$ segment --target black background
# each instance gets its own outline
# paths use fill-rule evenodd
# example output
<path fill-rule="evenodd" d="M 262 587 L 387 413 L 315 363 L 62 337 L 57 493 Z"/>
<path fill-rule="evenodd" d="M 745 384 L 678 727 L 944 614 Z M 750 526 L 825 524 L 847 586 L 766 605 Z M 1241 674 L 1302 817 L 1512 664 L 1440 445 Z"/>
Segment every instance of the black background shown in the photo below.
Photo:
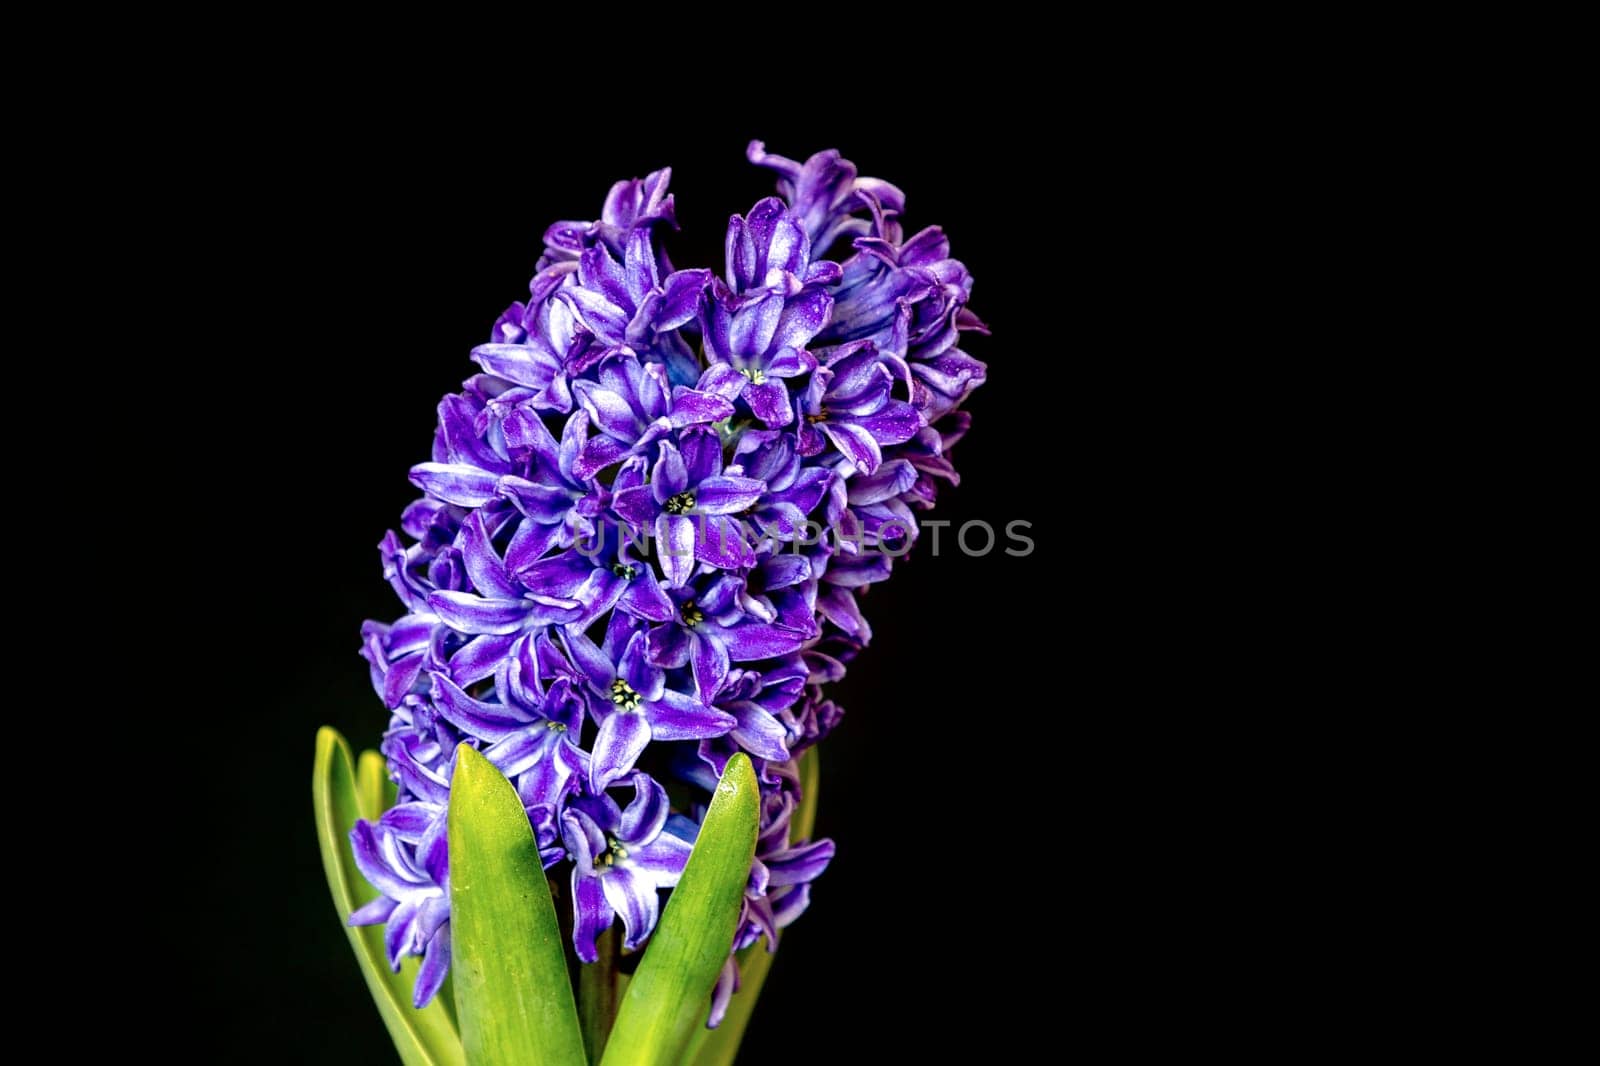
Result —
<path fill-rule="evenodd" d="M 982 1036 L 997 1058 L 1036 1046 L 1041 1016 L 1066 1024 L 1118 980 L 1117 923 L 1103 908 L 1119 875 L 1096 835 L 1138 796 L 1084 787 L 1115 778 L 1073 685 L 1090 636 L 1074 617 L 1074 584 L 1101 564 L 1074 555 L 1069 536 L 1113 439 L 1103 434 L 1110 398 L 1083 388 L 1088 364 L 1114 346 L 1116 277 L 1128 254 L 1109 235 L 1123 206 L 1103 163 L 1094 189 L 1036 154 L 1041 138 L 1072 160 L 1082 138 L 1042 101 L 1019 135 L 987 134 L 911 101 L 901 121 L 862 131 L 832 117 L 731 116 L 709 106 L 651 121 L 609 121 L 547 101 L 504 117 L 408 109 L 404 102 L 351 89 L 289 113 L 262 113 L 173 176 L 177 195 L 212 233 L 193 253 L 195 326 L 175 338 L 170 357 L 201 385 L 205 442 L 231 456 L 232 474 L 205 486 L 190 577 L 210 600 L 189 635 L 184 664 L 215 801 L 182 820 L 187 865 L 169 926 L 187 963 L 181 999 L 197 1051 L 221 1061 L 388 1062 L 390 1053 L 326 891 L 312 826 L 309 786 L 314 729 L 330 722 L 359 748 L 375 744 L 386 718 L 357 653 L 360 621 L 398 613 L 374 547 L 414 494 L 405 472 L 427 456 L 436 400 L 476 369 L 466 357 L 507 303 L 523 297 L 549 221 L 596 216 L 610 182 L 671 164 L 681 230 L 668 244 L 676 265 L 720 265 L 725 220 L 772 190 L 772 176 L 743 160 L 749 138 L 797 159 L 828 146 L 907 191 L 907 231 L 939 223 L 977 280 L 970 306 L 994 329 L 965 346 L 989 365 L 989 380 L 969 402 L 974 427 L 954 453 L 963 484 L 943 492 L 935 517 L 952 521 L 937 559 L 924 543 L 864 603 L 876 638 L 834 693 L 848 715 L 823 748 L 819 828 L 839 849 L 807 912 L 786 937 L 747 1038 L 743 1061 L 782 1062 L 836 1053 L 921 1057 Z M 952 549 L 954 525 L 1031 521 L 1032 556 L 970 558 Z"/>

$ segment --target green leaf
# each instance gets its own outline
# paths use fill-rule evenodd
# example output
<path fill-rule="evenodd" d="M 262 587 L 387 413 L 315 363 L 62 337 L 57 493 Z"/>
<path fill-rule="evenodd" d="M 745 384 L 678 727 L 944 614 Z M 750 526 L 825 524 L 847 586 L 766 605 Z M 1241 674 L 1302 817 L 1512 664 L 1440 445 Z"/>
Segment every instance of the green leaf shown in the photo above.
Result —
<path fill-rule="evenodd" d="M 818 794 L 820 786 L 820 769 L 818 747 L 814 744 L 801 756 L 798 767 L 800 782 L 800 803 L 791 819 L 789 836 L 791 843 L 797 843 L 811 839 L 816 818 Z"/>
<path fill-rule="evenodd" d="M 388 782 L 384 757 L 377 752 L 366 749 L 359 757 L 356 768 L 356 788 L 358 809 L 361 818 L 374 822 L 378 820 L 387 806 L 385 802 L 385 786 Z"/>
<path fill-rule="evenodd" d="M 641 961 L 622 998 L 622 1005 L 605 1050 L 602 1066 L 679 1066 L 693 1035 L 705 1023 L 712 989 L 733 942 L 742 897 L 754 856 L 760 805 L 758 785 L 749 757 L 739 753 L 729 760 L 680 881 L 674 889 Z"/>
<path fill-rule="evenodd" d="M 691 1041 L 688 1059 L 697 1066 L 729 1066 L 733 1063 L 774 958 L 762 941 L 738 953 L 741 985 L 730 1001 L 722 1022 L 716 1029 L 701 1029 Z M 809 840 L 814 827 L 820 778 L 817 746 L 812 746 L 801 756 L 798 766 L 801 801 L 791 818 L 789 837 L 792 844 Z"/>
<path fill-rule="evenodd" d="M 585 1066 L 583 1043 L 555 909 L 526 812 L 511 783 L 478 752 L 464 744 L 458 748 L 448 811 L 453 969 L 462 1040 L 472 1066 Z"/>
<path fill-rule="evenodd" d="M 324 868 L 341 925 L 356 908 L 377 896 L 355 866 L 347 835 L 359 817 L 375 817 L 370 769 L 362 776 L 360 790 L 347 743 L 336 731 L 325 726 L 317 734 L 313 787 L 314 809 Z M 344 926 L 366 982 L 402 1061 L 408 1066 L 464 1066 L 466 1060 L 457 1033 L 438 1001 L 419 1011 L 411 1006 L 413 981 L 419 964 L 415 958 L 408 959 L 398 975 L 388 970 L 381 926 L 357 928 Z M 370 760 L 363 756 L 363 769 Z"/>

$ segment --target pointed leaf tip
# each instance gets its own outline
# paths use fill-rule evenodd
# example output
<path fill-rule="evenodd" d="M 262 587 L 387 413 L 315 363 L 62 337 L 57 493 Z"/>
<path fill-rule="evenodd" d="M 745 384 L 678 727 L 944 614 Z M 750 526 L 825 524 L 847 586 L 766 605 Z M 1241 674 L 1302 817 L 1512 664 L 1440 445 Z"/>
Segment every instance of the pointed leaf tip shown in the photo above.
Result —
<path fill-rule="evenodd" d="M 538 1063 L 542 1066 L 586 1066 L 582 1038 L 554 905 L 527 814 L 512 784 L 476 750 L 465 744 L 458 747 L 447 818 L 450 865 L 452 954 L 457 1013 L 468 1061 L 486 1066 Z"/>
<path fill-rule="evenodd" d="M 744 890 L 754 856 L 760 809 L 759 789 L 751 760 L 741 752 L 730 759 L 717 786 L 689 860 L 626 991 L 602 1061 L 603 1066 L 674 1066 L 682 1062 L 694 1032 L 705 1023 L 712 990 L 733 943 Z"/>

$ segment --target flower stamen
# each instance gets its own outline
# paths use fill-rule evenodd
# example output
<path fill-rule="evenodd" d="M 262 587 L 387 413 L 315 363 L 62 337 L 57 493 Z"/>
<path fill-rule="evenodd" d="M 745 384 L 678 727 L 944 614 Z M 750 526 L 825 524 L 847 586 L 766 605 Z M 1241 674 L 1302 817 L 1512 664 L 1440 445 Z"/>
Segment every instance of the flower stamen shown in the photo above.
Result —
<path fill-rule="evenodd" d="M 602 873 L 606 870 L 613 868 L 621 861 L 628 857 L 628 850 L 614 837 L 608 836 L 608 846 L 607 850 L 594 857 L 593 863 L 597 873 Z"/>
<path fill-rule="evenodd" d="M 682 492 L 671 497 L 664 503 L 664 509 L 667 514 L 674 515 L 682 515 L 696 506 L 696 498 L 692 492 Z"/>
<path fill-rule="evenodd" d="M 638 709 L 640 702 L 640 696 L 627 682 L 619 678 L 612 683 L 611 690 L 611 699 L 615 705 L 625 711 L 634 711 Z"/>

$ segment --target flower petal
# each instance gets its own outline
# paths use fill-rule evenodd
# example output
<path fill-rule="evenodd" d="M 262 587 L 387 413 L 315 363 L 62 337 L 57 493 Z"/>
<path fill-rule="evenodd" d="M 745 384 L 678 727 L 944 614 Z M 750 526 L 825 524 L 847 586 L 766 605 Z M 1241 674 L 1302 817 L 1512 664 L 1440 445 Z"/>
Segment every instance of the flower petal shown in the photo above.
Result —
<path fill-rule="evenodd" d="M 745 389 L 743 394 L 753 413 L 766 425 L 774 427 L 787 425 L 795 418 L 787 389 L 780 382 L 768 381 L 758 385 L 751 385 Z"/>
<path fill-rule="evenodd" d="M 733 739 L 746 751 L 755 756 L 777 762 L 785 762 L 791 757 L 786 745 L 787 731 L 781 723 L 764 709 L 749 700 L 723 705 L 737 717 L 738 724 L 732 732 Z"/>
<path fill-rule="evenodd" d="M 465 634 L 513 634 L 535 625 L 574 620 L 581 611 L 581 605 L 575 600 L 544 596 L 509 600 L 475 596 L 469 593 L 446 591 L 437 591 L 429 594 L 429 605 L 450 628 Z"/>
<path fill-rule="evenodd" d="M 629 862 L 637 868 L 647 872 L 658 887 L 671 887 L 676 884 L 692 849 L 692 843 L 669 833 L 661 833 L 647 845 L 629 849 Z"/>
<path fill-rule="evenodd" d="M 662 589 L 651 567 L 647 564 L 641 564 L 639 572 L 633 578 L 627 579 L 626 585 L 618 602 L 623 610 L 637 617 L 659 622 L 669 621 L 674 615 L 673 604 Z"/>
<path fill-rule="evenodd" d="M 720 515 L 735 514 L 745 510 L 755 504 L 766 490 L 766 484 L 760 480 L 739 476 L 711 476 L 700 482 L 694 489 L 695 511 L 702 514 Z"/>
<path fill-rule="evenodd" d="M 697 560 L 725 570 L 732 570 L 755 564 L 755 553 L 746 537 L 746 529 L 740 521 L 727 515 L 697 514 L 693 520 L 695 536 L 694 553 Z"/>
<path fill-rule="evenodd" d="M 668 688 L 658 700 L 641 705 L 649 719 L 650 734 L 660 741 L 697 739 L 726 735 L 738 722 L 732 715 L 704 705 L 698 701 Z M 596 761 L 599 754 L 597 740 Z"/>
<path fill-rule="evenodd" d="M 598 953 L 595 941 L 598 935 L 610 927 L 613 921 L 614 913 L 596 876 L 582 874 L 575 865 L 571 877 L 571 887 L 574 904 L 573 942 L 576 953 L 582 962 L 592 963 L 598 960 Z"/>
<path fill-rule="evenodd" d="M 670 812 L 670 803 L 664 788 L 648 775 L 641 772 L 633 774 L 632 785 L 636 793 L 633 801 L 623 810 L 618 832 L 619 839 L 628 845 L 643 845 L 655 839 L 662 829 Z"/>
<path fill-rule="evenodd" d="M 656 549 L 669 588 L 681 588 L 693 573 L 696 542 L 695 522 L 684 515 L 670 515 L 663 513 L 655 518 Z"/>
<path fill-rule="evenodd" d="M 872 474 L 881 462 L 882 456 L 878 443 L 869 430 L 849 422 L 823 422 L 819 427 L 839 452 L 843 455 L 863 474 Z"/>
<path fill-rule="evenodd" d="M 905 401 L 891 400 L 878 411 L 869 415 L 851 417 L 850 421 L 866 430 L 880 445 L 891 445 L 905 442 L 914 437 L 922 425 L 915 408 Z"/>
<path fill-rule="evenodd" d="M 637 759 L 652 739 L 652 725 L 642 714 L 618 710 L 608 714 L 601 722 L 591 756 L 590 787 L 598 793 L 632 770 Z"/>
<path fill-rule="evenodd" d="M 730 401 L 722 396 L 680 387 L 674 391 L 669 421 L 672 428 L 683 428 L 693 425 L 717 422 L 732 416 L 735 408 Z"/>
<path fill-rule="evenodd" d="M 533 717 L 517 708 L 508 705 L 487 703 L 473 698 L 442 673 L 435 672 L 432 676 L 433 704 L 443 718 L 472 736 L 491 741 L 497 741 L 523 730 L 534 721 Z"/>
<path fill-rule="evenodd" d="M 812 881 L 824 871 L 834 855 L 835 849 L 833 841 L 825 839 L 781 853 L 780 857 L 769 857 L 764 859 L 769 871 L 769 889 Z"/>
<path fill-rule="evenodd" d="M 582 480 L 587 480 L 593 477 L 601 470 L 621 460 L 628 452 L 628 447 L 618 440 L 607 436 L 597 436 L 586 441 L 572 465 L 572 475 Z"/>
<path fill-rule="evenodd" d="M 723 630 L 722 638 L 731 659 L 735 661 L 750 661 L 777 657 L 799 650 L 805 639 L 799 634 L 778 626 L 764 623 L 741 623 Z"/>
<path fill-rule="evenodd" d="M 662 441 L 660 445 L 660 456 L 652 473 L 651 492 L 654 499 L 658 504 L 664 504 L 672 497 L 685 491 L 688 486 L 687 468 L 683 456 L 671 441 Z"/>
<path fill-rule="evenodd" d="M 729 655 L 719 638 L 708 634 L 690 633 L 690 645 L 692 652 L 692 670 L 698 696 L 708 705 L 721 687 L 729 669 Z"/>
<path fill-rule="evenodd" d="M 480 506 L 495 498 L 499 475 L 469 465 L 452 463 L 428 462 L 413 466 L 408 477 L 412 483 L 430 495 L 447 503 L 468 507 Z"/>
<path fill-rule="evenodd" d="M 645 872 L 618 866 L 610 869 L 599 878 L 606 900 L 614 910 L 622 916 L 625 928 L 624 949 L 637 950 L 653 929 L 659 913 L 659 896 L 653 880 Z"/>
<path fill-rule="evenodd" d="M 571 661 L 584 675 L 595 692 L 606 694 L 617 677 L 612 659 L 586 635 L 579 631 L 563 628 L 559 632 Z"/>

